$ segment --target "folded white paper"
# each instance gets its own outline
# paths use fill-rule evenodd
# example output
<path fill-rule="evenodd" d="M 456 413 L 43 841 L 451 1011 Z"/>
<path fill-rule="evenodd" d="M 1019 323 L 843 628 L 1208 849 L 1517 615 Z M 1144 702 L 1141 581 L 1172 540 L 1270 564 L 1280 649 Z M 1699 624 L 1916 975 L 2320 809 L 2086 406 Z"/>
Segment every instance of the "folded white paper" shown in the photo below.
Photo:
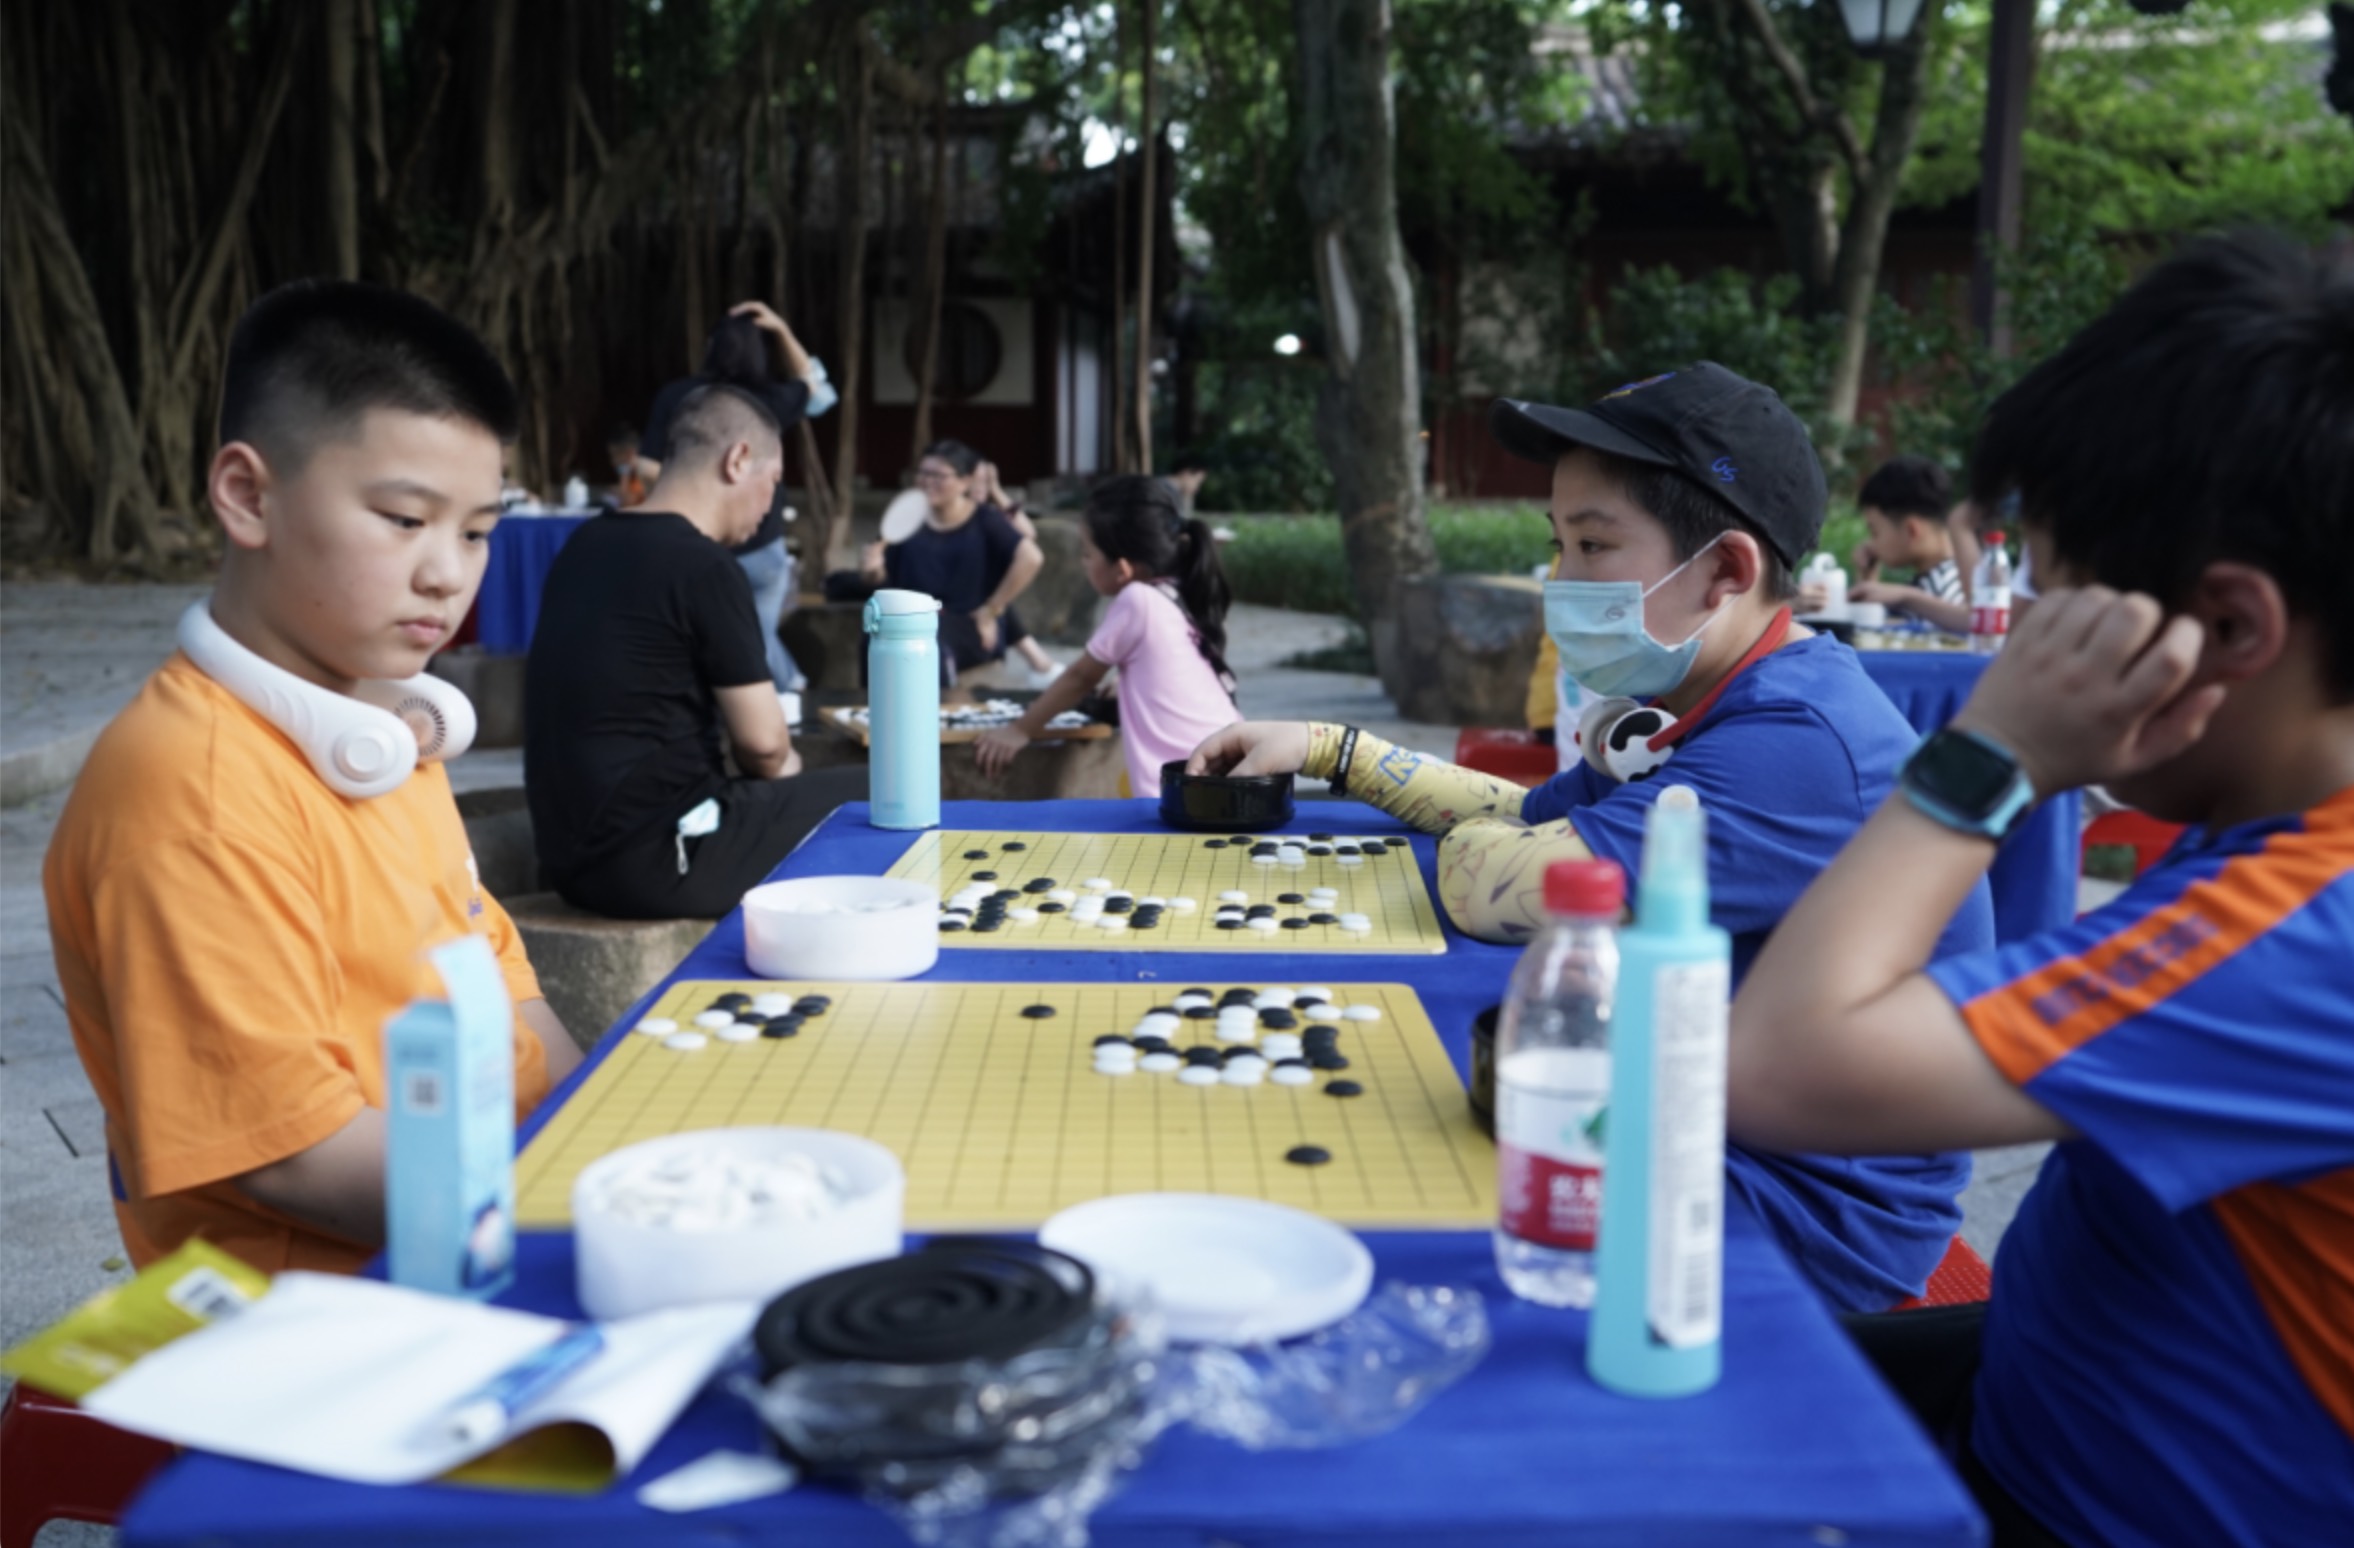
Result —
<path fill-rule="evenodd" d="M 759 1304 L 745 1301 L 678 1308 L 602 1324 L 606 1347 L 566 1380 L 520 1411 L 504 1432 L 472 1445 L 456 1441 L 443 1422 L 461 1399 L 570 1328 L 564 1320 L 336 1276 L 287 1271 L 255 1306 L 151 1353 L 83 1399 L 84 1409 L 112 1425 L 204 1450 L 357 1482 L 400 1485 L 436 1476 L 535 1428 L 566 1421 L 591 1425 L 610 1441 L 620 1474 L 635 1466 L 748 1333 Z"/>

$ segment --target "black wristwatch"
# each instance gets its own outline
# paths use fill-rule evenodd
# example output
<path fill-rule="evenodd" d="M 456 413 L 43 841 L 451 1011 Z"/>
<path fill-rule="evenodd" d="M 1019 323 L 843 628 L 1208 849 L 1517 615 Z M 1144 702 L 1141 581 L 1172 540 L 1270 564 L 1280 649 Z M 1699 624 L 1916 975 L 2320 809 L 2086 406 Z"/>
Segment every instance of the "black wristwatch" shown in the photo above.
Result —
<path fill-rule="evenodd" d="M 2016 755 L 1991 739 L 1967 730 L 1947 727 L 1924 739 L 1900 771 L 1897 784 L 1915 808 L 1950 829 L 2000 843 L 2031 810 L 2037 796 Z"/>

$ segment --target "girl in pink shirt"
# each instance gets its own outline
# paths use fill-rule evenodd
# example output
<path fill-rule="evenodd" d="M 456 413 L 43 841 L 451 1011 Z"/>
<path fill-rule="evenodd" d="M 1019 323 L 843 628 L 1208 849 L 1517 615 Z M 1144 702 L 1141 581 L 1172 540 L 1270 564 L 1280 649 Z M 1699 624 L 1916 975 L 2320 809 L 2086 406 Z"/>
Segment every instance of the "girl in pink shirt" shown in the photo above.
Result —
<path fill-rule="evenodd" d="M 1133 795 L 1157 799 L 1162 764 L 1185 759 L 1207 736 L 1237 720 L 1233 676 L 1223 660 L 1224 618 L 1232 598 L 1206 524 L 1185 514 L 1175 489 L 1157 477 L 1131 475 L 1110 479 L 1092 494 L 1083 521 L 1082 558 L 1090 584 L 1113 601 L 1082 655 L 1064 670 L 1016 723 L 984 733 L 975 746 L 982 772 L 998 776 L 1031 741 L 1048 736 L 1050 720 L 1080 703 L 1115 667 L 1124 751 Z"/>

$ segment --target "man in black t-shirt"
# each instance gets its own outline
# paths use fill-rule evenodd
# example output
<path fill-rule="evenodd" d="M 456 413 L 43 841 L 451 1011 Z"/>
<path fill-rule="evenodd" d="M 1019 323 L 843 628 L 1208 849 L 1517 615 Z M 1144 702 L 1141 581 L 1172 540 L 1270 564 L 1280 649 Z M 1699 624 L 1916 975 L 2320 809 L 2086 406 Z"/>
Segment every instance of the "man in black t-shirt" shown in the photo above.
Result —
<path fill-rule="evenodd" d="M 543 878 L 575 906 L 618 917 L 715 917 L 726 912 L 836 806 L 867 794 L 863 767 L 803 773 L 768 668 L 749 582 L 727 550 L 760 525 L 783 469 L 778 425 L 760 401 L 729 385 L 711 385 L 687 394 L 670 422 L 668 458 L 643 507 L 590 520 L 567 542 L 550 571 L 526 668 L 525 778 Z M 729 753 L 745 777 L 729 777 Z"/>

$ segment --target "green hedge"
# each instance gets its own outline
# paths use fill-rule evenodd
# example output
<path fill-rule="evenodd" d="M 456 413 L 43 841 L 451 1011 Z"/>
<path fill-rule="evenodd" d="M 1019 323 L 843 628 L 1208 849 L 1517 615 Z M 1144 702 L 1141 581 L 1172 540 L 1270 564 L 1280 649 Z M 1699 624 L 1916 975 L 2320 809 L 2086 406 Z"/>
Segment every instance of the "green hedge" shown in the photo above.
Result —
<path fill-rule="evenodd" d="M 1212 518 L 1234 529 L 1236 537 L 1222 547 L 1221 556 L 1237 600 L 1302 611 L 1347 615 L 1355 613 L 1338 522 L 1330 515 Z M 1523 506 L 1435 506 L 1428 517 L 1442 570 L 1449 573 L 1524 574 L 1552 557 L 1549 524 L 1541 509 Z M 1863 523 L 1852 506 L 1836 505 L 1823 531 L 1822 546 L 1845 566 L 1852 548 L 1864 537 Z"/>
<path fill-rule="evenodd" d="M 1330 515 L 1287 517 L 1213 517 L 1214 522 L 1234 528 L 1236 535 L 1220 554 L 1238 600 L 1303 611 L 1347 615 L 1355 611 L 1338 522 Z M 1524 573 L 1550 559 L 1550 530 L 1545 514 L 1533 506 L 1437 506 L 1428 517 L 1442 570 L 1452 573 Z"/>

